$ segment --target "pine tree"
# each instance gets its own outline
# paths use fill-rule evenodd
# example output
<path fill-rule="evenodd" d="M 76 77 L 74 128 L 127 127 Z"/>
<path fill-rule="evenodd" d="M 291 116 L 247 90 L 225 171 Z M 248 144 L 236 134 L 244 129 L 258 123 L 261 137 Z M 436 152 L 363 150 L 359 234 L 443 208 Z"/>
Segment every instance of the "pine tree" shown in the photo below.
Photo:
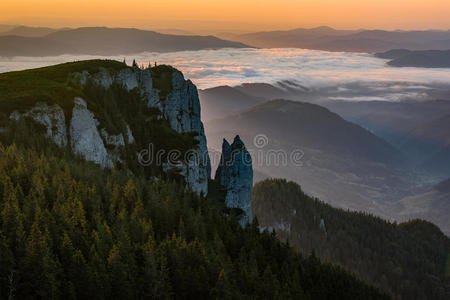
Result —
<path fill-rule="evenodd" d="M 3 197 L 4 201 L 3 208 L 0 214 L 2 222 L 2 228 L 5 234 L 8 239 L 11 246 L 11 250 L 20 252 L 23 245 L 25 235 L 24 228 L 22 221 L 22 215 L 18 200 L 18 187 L 14 189 L 10 183 L 9 188 L 4 189 L 4 195 Z"/>
<path fill-rule="evenodd" d="M 234 289 L 229 282 L 224 269 L 221 269 L 215 286 L 211 291 L 211 298 L 218 299 L 236 299 L 235 295 L 233 295 L 233 291 Z"/>
<path fill-rule="evenodd" d="M 5 235 L 4 235 L 0 229 L 0 299 L 8 299 L 14 298 L 14 296 L 17 284 L 16 273 L 14 269 L 15 267 L 14 257 L 8 245 Z"/>
<path fill-rule="evenodd" d="M 21 265 L 23 280 L 23 285 L 18 287 L 19 298 L 41 298 L 48 299 L 58 297 L 59 290 L 58 286 L 60 283 L 57 279 L 57 275 L 60 271 L 58 265 L 52 258 L 48 243 L 49 239 L 48 231 L 46 229 L 42 229 L 40 224 L 43 223 L 42 214 L 39 209 L 36 212 L 35 220 L 31 228 L 27 243 L 25 256 L 23 262 Z"/>

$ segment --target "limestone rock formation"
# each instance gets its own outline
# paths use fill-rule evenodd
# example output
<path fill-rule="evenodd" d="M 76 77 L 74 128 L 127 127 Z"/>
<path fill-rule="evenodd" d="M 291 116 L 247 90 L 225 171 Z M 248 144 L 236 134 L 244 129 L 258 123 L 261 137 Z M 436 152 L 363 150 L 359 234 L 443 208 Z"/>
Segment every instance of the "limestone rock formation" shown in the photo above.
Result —
<path fill-rule="evenodd" d="M 126 126 L 126 135 L 127 141 L 129 144 L 133 144 L 135 141 L 134 137 L 130 128 L 128 124 Z"/>
<path fill-rule="evenodd" d="M 188 161 L 182 168 L 186 179 L 194 192 L 207 194 L 208 180 L 210 178 L 211 170 L 210 160 L 207 147 L 206 137 L 201 119 L 200 104 L 197 89 L 191 81 L 186 81 L 180 72 L 174 72 L 172 75 L 172 93 L 164 100 L 159 102 L 158 105 L 164 116 L 169 122 L 172 128 L 180 133 L 194 132 L 198 133 L 195 138 L 198 142 L 196 153 L 191 154 Z"/>
<path fill-rule="evenodd" d="M 153 87 L 153 83 L 151 72 L 147 69 L 143 70 L 138 68 L 127 68 L 113 75 L 105 69 L 95 74 L 91 75 L 85 71 L 80 74 L 81 84 L 85 84 L 89 78 L 97 84 L 106 88 L 110 87 L 113 83 L 118 83 L 128 90 L 138 88 L 147 102 L 148 106 L 157 108 L 161 111 L 162 115 L 169 123 L 174 130 L 180 133 L 196 132 L 197 136 L 195 138 L 198 142 L 194 155 L 190 155 L 190 159 L 186 162 L 178 162 L 172 165 L 166 164 L 164 170 L 175 169 L 179 170 L 181 175 L 185 177 L 186 182 L 193 191 L 207 195 L 208 181 L 211 175 L 211 169 L 203 123 L 201 121 L 200 104 L 197 89 L 191 81 L 185 80 L 181 72 L 175 70 L 172 74 L 172 89 L 165 99 L 161 99 L 159 90 Z M 128 141 L 133 142 L 134 138 L 128 134 Z"/>
<path fill-rule="evenodd" d="M 184 176 L 187 184 L 195 193 L 207 195 L 208 189 L 208 181 L 211 176 L 211 169 L 203 123 L 201 122 L 200 105 L 197 89 L 191 81 L 185 80 L 181 72 L 173 69 L 171 81 L 171 89 L 164 98 L 160 97 L 161 91 L 154 87 L 150 69 L 125 68 L 115 73 L 101 67 L 98 72 L 91 74 L 86 71 L 73 75 L 83 86 L 90 80 L 95 84 L 109 89 L 112 84 L 119 84 L 129 91 L 137 88 L 148 106 L 158 108 L 161 113 L 161 118 L 165 118 L 173 129 L 179 133 L 196 133 L 195 139 L 199 142 L 190 154 L 187 160 L 177 162 L 173 165 L 164 165 L 165 170 L 174 169 L 179 170 L 180 175 Z M 120 149 L 127 143 L 134 143 L 135 139 L 128 125 L 125 132 L 115 135 L 110 135 L 96 119 L 93 112 L 89 110 L 86 101 L 80 98 L 75 98 L 69 127 L 70 145 L 74 153 L 80 154 L 86 159 L 99 164 L 104 167 L 112 167 L 115 161 L 120 161 Z M 38 122 L 46 126 L 48 135 L 60 146 L 66 146 L 69 142 L 63 109 L 57 105 L 49 106 L 41 103 L 25 114 L 31 115 Z M 11 118 L 20 118 L 20 114 L 16 112 L 11 114 Z"/>
<path fill-rule="evenodd" d="M 74 107 L 72 113 L 72 118 L 70 124 L 70 128 L 71 146 L 74 153 L 82 155 L 85 159 L 99 164 L 104 167 L 112 167 L 113 163 L 109 156 L 99 132 L 97 128 L 98 122 L 94 117 L 93 113 L 87 109 L 87 103 L 81 98 L 74 98 Z"/>
<path fill-rule="evenodd" d="M 37 122 L 45 126 L 47 130 L 46 135 L 54 141 L 58 146 L 63 147 L 67 146 L 67 133 L 64 113 L 61 107 L 57 105 L 48 106 L 47 104 L 43 103 L 37 103 L 32 109 L 25 113 L 21 114 L 16 111 L 11 114 L 10 118 L 17 120 L 22 117 L 31 117 Z"/>
<path fill-rule="evenodd" d="M 252 161 L 251 157 L 240 137 L 236 136 L 231 146 L 224 138 L 222 148 L 222 154 L 220 164 L 216 172 L 215 177 L 224 189 L 226 193 L 225 202 L 228 207 L 243 209 L 246 215 L 242 217 L 240 221 L 243 225 L 252 221 L 251 209 L 251 204 L 253 177 Z"/>
<path fill-rule="evenodd" d="M 108 145 L 113 146 L 116 150 L 120 148 L 121 147 L 125 146 L 125 140 L 123 134 L 113 135 L 108 134 L 108 133 L 103 127 L 100 132 L 102 137 L 103 137 L 104 142 Z"/>

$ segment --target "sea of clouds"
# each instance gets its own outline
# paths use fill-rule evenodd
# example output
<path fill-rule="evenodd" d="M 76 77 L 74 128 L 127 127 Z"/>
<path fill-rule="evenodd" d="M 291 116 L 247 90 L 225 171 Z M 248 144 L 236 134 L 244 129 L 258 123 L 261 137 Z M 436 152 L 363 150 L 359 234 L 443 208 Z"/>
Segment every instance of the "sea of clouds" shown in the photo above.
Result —
<path fill-rule="evenodd" d="M 107 58 L 121 61 L 125 58 L 129 65 L 134 58 L 139 64 L 146 65 L 150 63 L 167 64 L 173 65 L 183 72 L 186 78 L 190 79 L 200 88 L 207 88 L 222 85 L 236 85 L 252 82 L 277 83 L 286 79 L 311 89 L 321 89 L 331 87 L 340 87 L 339 93 L 335 95 L 337 99 L 350 99 L 354 96 L 361 100 L 398 100 L 405 96 L 421 97 L 424 92 L 432 86 L 450 85 L 450 69 L 402 68 L 391 67 L 386 64 L 386 60 L 375 58 L 372 54 L 332 52 L 298 49 L 222 49 L 218 50 L 184 51 L 167 53 L 153 53 L 147 52 L 134 55 L 118 56 L 65 55 L 50 57 L 20 57 L 8 58 L 0 57 L 0 72 L 20 70 L 72 61 L 97 58 Z M 355 82 L 364 85 L 368 94 L 361 94 L 360 90 L 352 94 L 352 86 Z"/>

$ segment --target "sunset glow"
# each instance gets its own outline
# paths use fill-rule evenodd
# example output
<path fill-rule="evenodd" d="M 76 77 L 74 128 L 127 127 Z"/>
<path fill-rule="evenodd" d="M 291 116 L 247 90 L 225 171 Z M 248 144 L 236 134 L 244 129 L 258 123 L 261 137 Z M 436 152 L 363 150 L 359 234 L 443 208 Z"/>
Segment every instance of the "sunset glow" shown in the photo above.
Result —
<path fill-rule="evenodd" d="M 202 0 L 176 0 L 172 1 L 154 0 L 131 0 L 127 1 L 107 0 L 2 0 L 0 4 L 0 23 L 48 26 L 120 26 L 150 28 L 177 28 L 189 30 L 226 29 L 235 30 L 274 29 L 272 28 L 286 29 L 296 27 L 309 27 L 326 25 L 338 28 L 421 29 L 450 29 L 450 0 L 379 0 L 375 1 L 347 0 L 245 0 L 212 1 Z"/>

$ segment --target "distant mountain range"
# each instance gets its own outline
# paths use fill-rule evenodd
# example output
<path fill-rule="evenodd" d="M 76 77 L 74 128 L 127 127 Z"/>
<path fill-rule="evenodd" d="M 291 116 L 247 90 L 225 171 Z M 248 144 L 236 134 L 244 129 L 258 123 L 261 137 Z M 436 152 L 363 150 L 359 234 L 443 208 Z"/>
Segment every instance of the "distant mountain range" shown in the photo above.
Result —
<path fill-rule="evenodd" d="M 449 235 L 450 225 L 444 221 L 450 210 L 440 199 L 447 199 L 440 194 L 428 193 L 438 181 L 450 178 L 450 151 L 448 134 L 450 109 L 450 101 L 444 100 L 415 101 L 409 100 L 396 102 L 382 101 L 344 101 L 330 100 L 318 101 L 308 96 L 317 92 L 288 82 L 274 84 L 252 83 L 231 87 L 219 87 L 200 91 L 203 119 L 207 121 L 206 132 L 210 147 L 219 149 L 222 135 L 232 137 L 234 132 L 240 132 L 248 148 L 258 151 L 253 145 L 253 138 L 260 133 L 266 135 L 270 141 L 265 150 L 283 150 L 288 152 L 298 148 L 304 151 L 303 166 L 267 166 L 255 163 L 255 182 L 272 177 L 286 178 L 298 182 L 306 192 L 336 206 L 374 212 L 388 218 L 404 220 L 409 216 L 425 218 L 438 224 Z M 432 196 L 438 199 L 417 205 L 412 201 L 401 200 L 423 194 L 427 197 Z M 298 102 L 302 100 L 316 102 L 322 106 Z M 288 98 L 298 101 L 270 100 L 274 98 Z M 256 105 L 260 101 L 267 101 Z"/>
<path fill-rule="evenodd" d="M 31 26 L 17 25 L 4 25 L 0 24 L 0 36 L 11 35 L 15 35 L 29 37 L 41 37 L 46 35 L 50 33 L 62 30 L 75 29 L 70 27 L 62 28 L 38 27 Z M 150 30 L 153 31 L 164 34 L 177 35 L 200 35 L 193 32 L 181 29 L 173 28 L 155 28 Z"/>
<path fill-rule="evenodd" d="M 109 55 L 135 53 L 146 51 L 171 51 L 209 49 L 229 47 L 233 48 L 248 47 L 273 48 L 300 48 L 329 51 L 362 52 L 374 53 L 389 51 L 389 53 L 379 53 L 378 57 L 384 57 L 394 59 L 389 64 L 395 66 L 448 67 L 450 54 L 427 50 L 450 50 L 450 31 L 429 30 L 423 31 L 349 30 L 339 30 L 326 26 L 311 28 L 300 28 L 289 30 L 265 31 L 240 34 L 225 32 L 216 32 L 217 37 L 199 35 L 187 30 L 175 28 L 162 28 L 152 31 L 129 28 L 118 28 L 90 27 L 73 29 L 6 25 L 0 25 L 0 56 L 22 55 L 33 56 L 63 54 L 104 54 Z M 421 52 L 404 52 L 406 50 L 390 52 L 393 49 L 421 50 Z M 402 57 L 385 57 L 393 54 L 402 54 Z M 22 38 L 40 38 L 34 40 Z"/>
<path fill-rule="evenodd" d="M 401 57 L 395 57 L 389 64 L 394 66 L 449 67 L 449 54 L 436 52 L 428 49 L 443 50 L 450 50 L 450 31 L 440 31 L 436 30 L 418 31 L 354 30 L 339 30 L 326 26 L 311 28 L 300 28 L 289 30 L 266 31 L 240 34 L 225 32 L 217 32 L 215 36 L 203 36 L 187 30 L 175 28 L 162 28 L 151 31 L 129 28 L 86 27 L 74 29 L 4 25 L 0 25 L 0 56 L 8 56 L 21 55 L 33 56 L 67 54 L 101 54 L 110 55 L 136 53 L 146 51 L 164 52 L 169 51 L 212 49 L 228 47 L 234 48 L 249 47 L 272 48 L 299 48 L 330 51 L 363 52 L 373 53 L 389 51 L 395 49 L 422 50 L 418 53 L 414 52 L 394 51 L 387 54 L 381 53 L 376 56 L 381 57 L 393 54 L 406 54 Z"/>
<path fill-rule="evenodd" d="M 250 107 L 261 103 L 265 101 L 265 98 L 254 96 L 252 96 L 240 91 L 239 89 L 228 86 L 219 86 L 212 88 L 199 90 L 199 94 L 203 115 L 203 121 L 208 121 L 222 117 L 227 115 Z"/>
<path fill-rule="evenodd" d="M 398 163 L 401 158 L 400 153 L 396 153 L 392 146 L 355 124 L 346 121 L 336 114 L 323 107 L 314 104 L 283 100 L 274 100 L 253 107 L 238 114 L 213 121 L 213 125 L 234 120 L 231 124 L 240 125 L 244 132 L 254 129 L 258 129 L 280 141 L 284 141 L 310 148 L 319 149 L 324 152 L 337 153 L 341 156 L 349 156 L 355 159 L 375 161 L 382 163 Z"/>
<path fill-rule="evenodd" d="M 440 174 L 444 177 L 450 177 L 450 114 L 430 121 L 415 128 L 409 133 L 401 144 L 400 149 L 409 154 L 414 161 L 419 165 L 421 169 L 434 173 Z"/>
<path fill-rule="evenodd" d="M 245 83 L 235 86 L 221 86 L 199 90 L 199 95 L 202 107 L 202 118 L 206 121 L 216 119 L 241 111 L 270 100 L 277 99 L 292 99 L 308 89 L 288 81 L 283 81 L 276 84 L 260 83 Z"/>
<path fill-rule="evenodd" d="M 28 36 L 12 35 L 8 35 L 0 36 L 0 56 L 40 56 L 70 54 L 109 55 L 130 54 L 148 51 L 161 52 L 189 50 L 214 49 L 219 48 L 235 48 L 250 47 L 239 42 L 232 42 L 224 40 L 211 36 L 175 35 L 163 34 L 151 31 L 128 28 L 85 27 L 83 28 L 58 30 L 39 37 L 32 36 L 31 31 L 35 33 L 44 31 L 49 29 L 35 29 L 31 30 L 27 29 Z M 20 28 L 16 28 L 12 31 L 20 31 Z"/>
<path fill-rule="evenodd" d="M 450 114 L 450 100 L 429 100 L 425 101 L 405 100 L 396 102 L 384 101 L 351 101 L 325 100 L 329 94 L 339 95 L 340 91 L 335 88 L 321 91 L 316 89 L 312 90 L 291 82 L 284 81 L 275 84 L 259 83 L 248 83 L 233 87 L 225 86 L 202 90 L 199 94 L 202 105 L 202 114 L 205 121 L 221 118 L 227 115 L 235 114 L 242 110 L 248 109 L 256 104 L 273 99 L 288 99 L 319 104 L 338 114 L 347 120 L 357 124 L 385 140 L 403 152 L 408 159 L 410 165 L 419 170 L 424 171 L 436 181 L 450 177 L 450 155 L 448 131 L 450 125 L 448 121 Z M 435 94 L 430 92 L 429 99 L 448 99 L 449 92 L 443 87 L 437 87 L 433 89 L 441 89 Z M 359 87 L 354 85 L 349 88 L 356 89 L 356 93 L 369 89 L 364 86 Z M 418 92 L 427 91 L 427 87 L 425 86 Z M 411 91 L 415 86 L 405 86 Z"/>
<path fill-rule="evenodd" d="M 19 27 L 14 25 L 0 24 L 0 34 L 2 34 L 2 33 L 10 30 L 14 28 L 15 27 Z"/>
<path fill-rule="evenodd" d="M 330 102 L 324 105 L 342 116 L 346 119 L 356 123 L 368 129 L 389 142 L 408 156 L 411 165 L 435 178 L 443 180 L 450 177 L 450 100 L 436 100 L 434 101 L 412 101 L 390 102 L 377 101 L 367 102 L 358 102 L 342 101 Z"/>
<path fill-rule="evenodd" d="M 3 27 L 3 29 L 0 25 L 0 36 L 4 36 L 13 35 L 25 37 L 39 37 L 64 29 L 58 29 L 46 27 L 40 27 L 18 26 L 13 26 Z"/>
<path fill-rule="evenodd" d="M 222 136 L 228 137 L 238 132 L 250 151 L 263 151 L 264 157 L 262 161 L 255 161 L 253 165 L 259 180 L 270 177 L 286 178 L 300 183 L 306 192 L 338 207 L 369 211 L 381 215 L 391 217 L 390 213 L 384 210 L 384 205 L 407 194 L 414 185 L 411 172 L 407 171 L 403 154 L 385 141 L 359 126 L 346 121 L 336 114 L 323 107 L 314 104 L 283 100 L 274 100 L 250 108 L 206 123 L 205 128 L 209 147 L 219 149 Z M 275 163 L 271 155 L 280 151 L 288 155 L 300 149 L 302 156 L 299 166 L 289 160 L 286 164 L 282 160 Z M 261 149 L 254 145 L 254 138 L 260 135 L 266 136 L 268 143 Z M 270 159 L 269 163 L 264 159 Z"/>
<path fill-rule="evenodd" d="M 430 49 L 445 50 L 450 49 L 450 31 L 436 31 L 432 30 L 424 31 L 396 31 L 374 30 L 338 30 L 325 26 L 308 29 L 301 28 L 290 30 L 257 32 L 238 35 L 226 35 L 227 39 L 238 41 L 257 47 L 270 48 L 300 48 L 330 51 L 369 52 L 369 53 L 387 51 L 393 49 L 427 50 Z"/>
<path fill-rule="evenodd" d="M 414 51 L 403 49 L 397 49 L 375 54 L 375 56 L 380 58 L 391 59 L 387 64 L 392 66 L 399 67 L 414 67 L 437 68 L 450 68 L 450 50 L 434 50 Z"/>

